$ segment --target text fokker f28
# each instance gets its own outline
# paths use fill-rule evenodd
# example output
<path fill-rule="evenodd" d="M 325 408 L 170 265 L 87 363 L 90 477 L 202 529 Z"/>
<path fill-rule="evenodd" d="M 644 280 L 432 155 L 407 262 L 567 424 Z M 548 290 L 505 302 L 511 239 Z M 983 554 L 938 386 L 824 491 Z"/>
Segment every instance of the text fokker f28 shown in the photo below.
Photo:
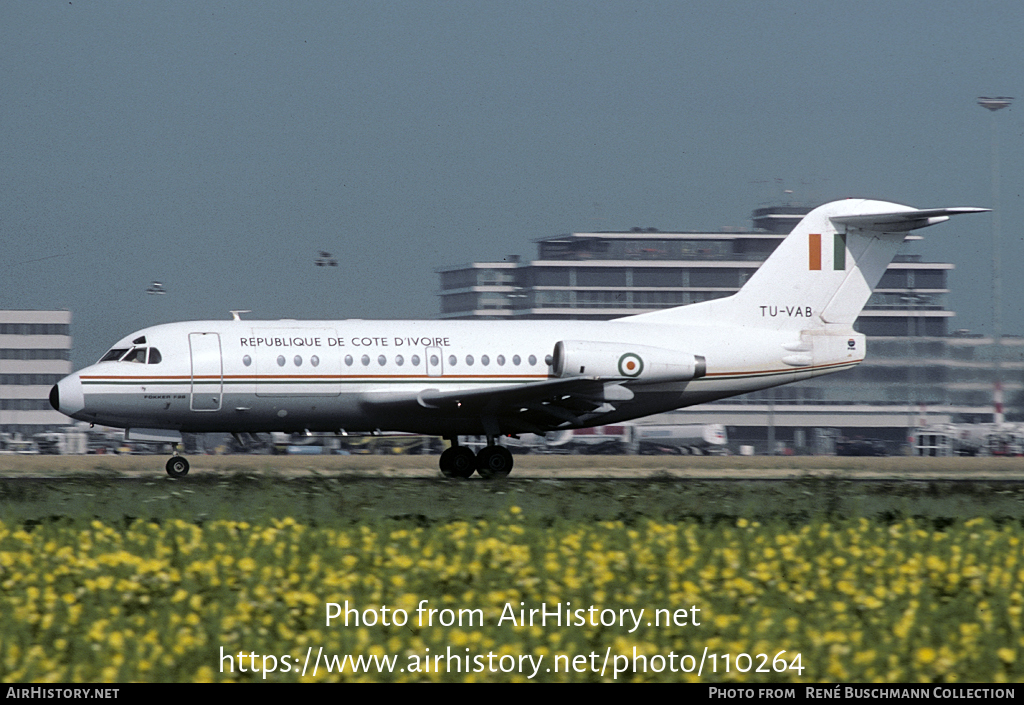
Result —
<path fill-rule="evenodd" d="M 274 321 L 235 320 L 183 322 L 149 327 L 126 336 L 93 365 L 63 378 L 50 392 L 51 405 L 71 418 L 126 429 L 126 440 L 180 442 L 182 432 L 355 432 L 400 431 L 442 436 L 452 443 L 439 458 L 445 476 L 505 476 L 514 465 L 511 453 L 495 441 L 503 436 L 610 424 L 852 368 L 865 358 L 865 337 L 851 327 L 909 231 L 938 223 L 955 214 L 982 212 L 980 208 L 917 209 L 881 201 L 850 199 L 823 204 L 807 215 L 736 294 L 724 298 L 605 321 L 404 321 L 400 320 Z M 460 435 L 486 435 L 488 445 L 477 453 L 457 443 Z M 165 467 L 176 478 L 188 473 L 188 460 L 175 454 Z"/>

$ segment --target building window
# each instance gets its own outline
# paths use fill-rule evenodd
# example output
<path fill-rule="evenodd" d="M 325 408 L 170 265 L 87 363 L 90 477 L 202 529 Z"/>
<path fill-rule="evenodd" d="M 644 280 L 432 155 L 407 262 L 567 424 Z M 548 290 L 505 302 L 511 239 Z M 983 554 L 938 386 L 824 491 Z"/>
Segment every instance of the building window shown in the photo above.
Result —
<path fill-rule="evenodd" d="M 533 277 L 535 286 L 570 286 L 570 272 L 569 268 L 557 268 L 539 267 L 534 270 Z"/>
<path fill-rule="evenodd" d="M 570 303 L 570 291 L 537 291 L 535 294 L 535 305 L 540 308 L 548 307 L 549 308 L 561 308 L 568 307 Z"/>
<path fill-rule="evenodd" d="M 637 267 L 633 269 L 633 286 L 638 287 L 678 287 L 683 286 L 682 273 L 682 269 L 666 268 L 652 268 L 650 269 Z"/>
<path fill-rule="evenodd" d="M 738 288 L 740 271 L 736 269 L 726 268 L 709 268 L 705 269 L 691 269 L 689 273 L 689 286 L 694 287 L 721 288 Z"/>
<path fill-rule="evenodd" d="M 67 349 L 43 349 L 16 348 L 12 349 L 0 349 L 0 359 L 13 360 L 70 360 L 70 351 Z"/>
<path fill-rule="evenodd" d="M 582 267 L 577 270 L 577 285 L 584 287 L 626 287 L 626 270 L 617 268 L 596 268 Z"/>
<path fill-rule="evenodd" d="M 0 335 L 55 335 L 70 336 L 70 324 L 48 324 L 26 323 L 5 323 L 0 325 Z"/>

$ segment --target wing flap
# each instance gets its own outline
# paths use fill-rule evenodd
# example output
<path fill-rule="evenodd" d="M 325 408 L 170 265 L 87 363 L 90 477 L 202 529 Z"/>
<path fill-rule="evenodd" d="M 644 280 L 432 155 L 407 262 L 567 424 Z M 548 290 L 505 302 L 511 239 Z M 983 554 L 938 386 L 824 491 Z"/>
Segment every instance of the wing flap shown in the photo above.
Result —
<path fill-rule="evenodd" d="M 596 397 L 602 394 L 606 380 L 598 377 L 576 377 L 478 389 L 458 390 L 425 389 L 415 393 L 367 393 L 364 398 L 367 403 L 378 405 L 396 404 L 403 405 L 411 401 L 424 408 L 450 412 L 468 413 L 495 407 L 506 407 L 540 401 L 561 395 L 584 396 Z"/>

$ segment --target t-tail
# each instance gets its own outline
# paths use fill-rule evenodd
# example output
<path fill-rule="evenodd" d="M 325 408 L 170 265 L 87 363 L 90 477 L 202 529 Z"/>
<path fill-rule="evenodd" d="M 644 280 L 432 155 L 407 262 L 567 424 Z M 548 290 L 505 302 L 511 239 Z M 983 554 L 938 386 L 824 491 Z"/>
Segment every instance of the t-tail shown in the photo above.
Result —
<path fill-rule="evenodd" d="M 730 325 L 775 330 L 814 331 L 849 332 L 909 231 L 943 222 L 953 215 L 982 212 L 988 209 L 963 207 L 920 210 L 889 202 L 859 199 L 848 199 L 824 204 L 807 214 L 738 292 L 725 298 L 633 316 L 631 321 L 713 325 L 726 322 Z"/>

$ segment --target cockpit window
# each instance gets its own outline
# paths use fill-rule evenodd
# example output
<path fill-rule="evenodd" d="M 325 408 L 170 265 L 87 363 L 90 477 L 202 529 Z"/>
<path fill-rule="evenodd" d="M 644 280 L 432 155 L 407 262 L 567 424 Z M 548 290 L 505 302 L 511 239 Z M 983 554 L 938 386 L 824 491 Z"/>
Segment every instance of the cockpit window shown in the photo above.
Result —
<path fill-rule="evenodd" d="M 101 358 L 99 362 L 112 361 L 131 362 L 145 364 L 157 364 L 162 361 L 162 357 L 158 349 L 154 348 L 139 347 L 135 347 L 130 349 L 111 349 Z"/>
<path fill-rule="evenodd" d="M 134 348 L 121 360 L 124 362 L 132 362 L 144 364 L 146 363 L 147 352 L 147 348 Z"/>
<path fill-rule="evenodd" d="M 128 350 L 126 349 L 110 349 L 98 362 L 111 361 L 116 361 L 120 359 Z"/>

